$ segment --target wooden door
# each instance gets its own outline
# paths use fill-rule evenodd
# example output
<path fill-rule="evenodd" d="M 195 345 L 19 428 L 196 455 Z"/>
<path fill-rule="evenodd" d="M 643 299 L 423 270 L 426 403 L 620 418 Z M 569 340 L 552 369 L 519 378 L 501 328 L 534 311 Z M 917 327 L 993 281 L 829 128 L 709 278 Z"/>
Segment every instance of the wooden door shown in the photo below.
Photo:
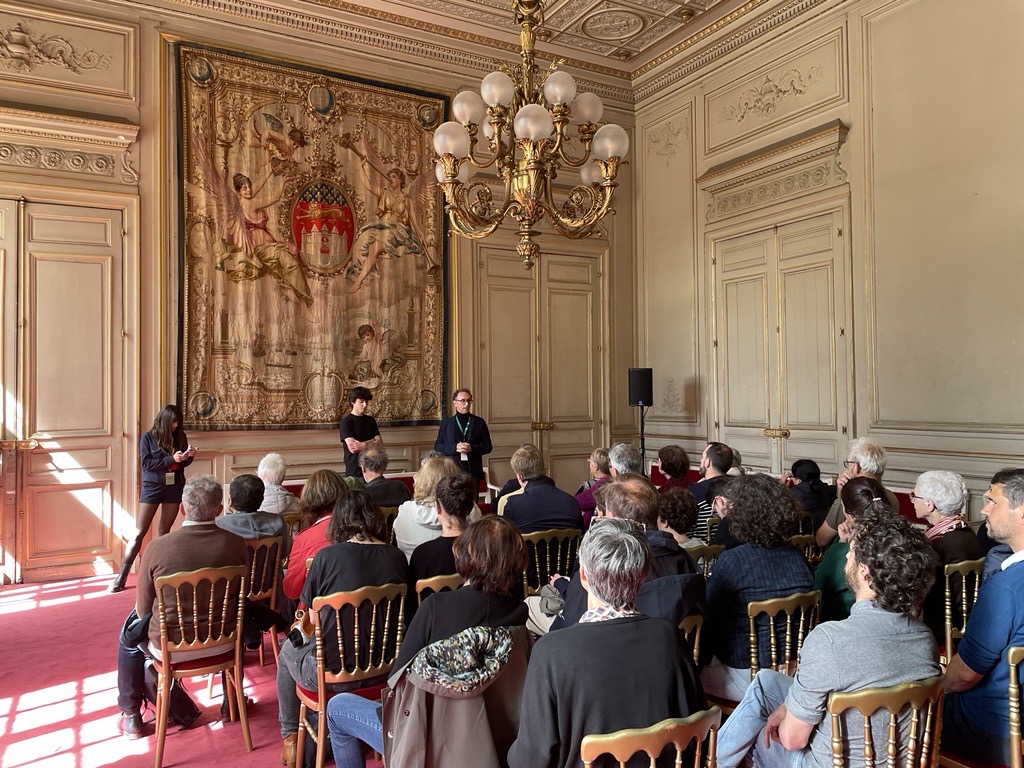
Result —
<path fill-rule="evenodd" d="M 122 291 L 123 215 L 121 211 L 27 202 L 20 219 L 16 288 L 4 281 L 4 385 L 7 401 L 4 412 L 5 447 L 3 475 L 5 520 L 12 486 L 16 519 L 15 554 L 21 579 L 28 581 L 106 573 L 120 557 L 120 545 L 114 529 L 132 525 L 124 500 L 122 447 L 124 416 L 122 409 L 124 382 L 122 343 L 123 318 Z M 17 368 L 7 365 L 14 346 Z"/>
<path fill-rule="evenodd" d="M 713 343 L 717 365 L 717 439 L 741 451 L 745 466 L 778 474 L 799 458 L 814 458 L 827 471 L 834 468 L 844 449 L 848 413 L 847 376 L 845 248 L 842 238 L 842 212 L 838 210 L 765 229 L 728 236 L 714 242 L 715 306 L 715 336 Z"/>
<path fill-rule="evenodd" d="M 488 461 L 492 479 L 500 484 L 512 476 L 508 463 L 513 452 L 526 442 L 542 448 L 548 471 L 559 487 L 572 492 L 587 476 L 586 459 L 595 446 L 602 443 L 603 388 L 600 355 L 602 321 L 600 307 L 600 262 L 603 249 L 599 243 L 545 243 L 545 251 L 534 270 L 525 272 L 512 244 L 479 245 L 477 253 L 479 297 L 477 329 L 480 335 L 477 378 L 482 384 L 478 405 L 489 424 L 495 449 Z"/>

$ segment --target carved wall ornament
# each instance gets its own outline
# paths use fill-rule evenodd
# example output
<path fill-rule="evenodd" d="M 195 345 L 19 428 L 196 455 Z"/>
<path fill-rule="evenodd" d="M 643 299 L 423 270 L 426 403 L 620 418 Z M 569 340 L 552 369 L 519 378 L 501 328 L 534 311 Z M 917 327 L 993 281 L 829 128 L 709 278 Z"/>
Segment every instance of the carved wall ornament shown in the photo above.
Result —
<path fill-rule="evenodd" d="M 0 142 L 0 165 L 22 168 L 32 168 L 50 171 L 61 171 L 87 174 L 112 178 L 116 165 L 115 158 L 112 154 L 93 153 Z"/>
<path fill-rule="evenodd" d="M 776 79 L 766 75 L 763 84 L 748 89 L 739 96 L 737 104 L 724 107 L 719 116 L 721 122 L 730 121 L 740 123 L 749 116 L 753 115 L 767 117 L 775 113 L 781 103 L 790 97 L 804 94 L 810 86 L 822 78 L 825 72 L 824 64 L 810 67 L 804 75 L 796 68 L 792 68 Z"/>
<path fill-rule="evenodd" d="M 72 42 L 60 36 L 33 31 L 24 21 L 20 21 L 13 26 L 0 28 L 0 66 L 19 72 L 30 72 L 42 65 L 52 65 L 79 74 L 86 70 L 105 69 L 110 66 L 111 53 L 100 53 L 90 49 L 77 50 Z"/>
<path fill-rule="evenodd" d="M 731 215 L 748 208 L 768 203 L 798 193 L 830 185 L 833 169 L 831 160 L 826 160 L 813 167 L 790 174 L 781 178 L 763 183 L 742 191 L 717 197 L 708 208 L 708 221 Z"/>
<path fill-rule="evenodd" d="M 681 393 L 674 378 L 669 378 L 666 382 L 662 395 L 660 410 L 667 413 L 684 413 L 682 398 Z"/>
<path fill-rule="evenodd" d="M 680 125 L 672 121 L 666 122 L 661 128 L 650 135 L 649 141 L 655 154 L 664 160 L 666 167 L 669 167 L 671 161 L 677 154 L 684 140 L 689 138 L 689 121 L 684 117 Z"/>
<path fill-rule="evenodd" d="M 644 29 L 644 20 L 639 14 L 629 11 L 616 9 L 601 11 L 587 18 L 582 25 L 582 31 L 589 37 L 603 41 L 618 41 L 631 37 Z"/>

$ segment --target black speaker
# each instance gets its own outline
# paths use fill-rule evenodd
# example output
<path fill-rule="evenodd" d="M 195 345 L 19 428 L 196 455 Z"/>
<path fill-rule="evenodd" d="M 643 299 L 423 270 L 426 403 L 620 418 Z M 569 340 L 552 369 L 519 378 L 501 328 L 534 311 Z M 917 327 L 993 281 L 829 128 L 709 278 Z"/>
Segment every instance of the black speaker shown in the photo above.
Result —
<path fill-rule="evenodd" d="M 631 407 L 641 405 L 647 407 L 652 406 L 653 396 L 652 368 L 629 368 L 629 403 Z"/>

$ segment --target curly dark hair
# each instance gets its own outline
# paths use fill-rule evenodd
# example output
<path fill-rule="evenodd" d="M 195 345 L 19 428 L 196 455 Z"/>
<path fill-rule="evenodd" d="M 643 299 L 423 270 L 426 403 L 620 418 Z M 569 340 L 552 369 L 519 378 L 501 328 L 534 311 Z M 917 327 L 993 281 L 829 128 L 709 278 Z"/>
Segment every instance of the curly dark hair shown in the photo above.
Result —
<path fill-rule="evenodd" d="M 698 505 L 692 494 L 688 490 L 677 488 L 671 488 L 658 496 L 658 519 L 664 522 L 667 527 L 679 534 L 684 534 L 696 524 L 698 513 Z"/>
<path fill-rule="evenodd" d="M 688 472 L 690 467 L 690 461 L 687 452 L 681 446 L 673 444 L 662 447 L 658 453 L 662 472 L 667 476 L 673 478 L 684 478 Z"/>
<path fill-rule="evenodd" d="M 742 542 L 764 547 L 772 547 L 783 544 L 793 532 L 796 510 L 796 504 L 788 489 L 774 478 L 762 473 L 748 476 L 735 477 L 729 487 L 729 500 L 733 503 L 730 515 L 731 532 Z"/>
<path fill-rule="evenodd" d="M 873 603 L 882 609 L 919 617 L 924 599 L 934 583 L 938 561 L 937 555 L 922 532 L 901 516 L 884 511 L 868 511 L 860 520 L 851 542 L 854 563 L 867 567 L 870 585 L 875 595 Z"/>
<path fill-rule="evenodd" d="M 327 531 L 328 539 L 334 543 L 343 543 L 354 537 L 362 541 L 374 540 L 386 542 L 389 536 L 385 520 L 377 503 L 363 489 L 354 489 L 339 497 L 332 512 Z"/>
<path fill-rule="evenodd" d="M 841 491 L 841 496 L 844 512 L 857 523 L 869 512 L 887 513 L 894 514 L 884 488 L 878 480 L 864 476 L 860 476 L 851 479 L 844 485 Z"/>

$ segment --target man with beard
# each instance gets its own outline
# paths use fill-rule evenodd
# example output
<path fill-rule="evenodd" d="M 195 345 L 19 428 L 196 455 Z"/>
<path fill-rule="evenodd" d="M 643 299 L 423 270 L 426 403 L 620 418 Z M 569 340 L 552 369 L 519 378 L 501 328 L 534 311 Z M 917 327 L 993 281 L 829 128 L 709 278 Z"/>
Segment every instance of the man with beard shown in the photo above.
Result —
<path fill-rule="evenodd" d="M 916 615 L 934 579 L 936 556 L 922 533 L 901 517 L 887 511 L 867 514 L 857 526 L 847 558 L 846 576 L 856 600 L 847 620 L 821 623 L 807 635 L 802 650 L 799 668 L 794 678 L 772 670 L 760 670 L 739 705 L 718 734 L 718 768 L 736 768 L 750 753 L 755 765 L 826 768 L 832 764 L 832 725 L 826 710 L 829 695 L 925 679 L 939 674 L 934 637 Z M 855 710 L 845 713 L 843 730 L 850 754 L 863 754 L 863 716 Z M 887 744 L 889 714 L 882 709 L 871 716 L 871 728 L 875 745 Z M 902 764 L 910 725 L 910 710 L 899 717 L 900 739 L 899 759 Z"/>
<path fill-rule="evenodd" d="M 985 764 L 1008 765 L 1010 760 L 1007 648 L 1024 645 L 1024 540 L 1024 469 L 1007 469 L 999 472 L 992 478 L 981 513 L 987 519 L 989 535 L 996 541 L 1009 546 L 1014 553 L 1002 562 L 999 570 L 984 580 L 956 655 L 951 660 L 946 672 L 942 741 L 943 749 Z"/>
<path fill-rule="evenodd" d="M 715 478 L 727 475 L 733 464 L 733 451 L 728 445 L 718 442 L 710 442 L 703 451 L 699 467 L 700 480 L 692 485 L 688 489 L 693 495 L 698 504 L 698 514 L 696 522 L 693 528 L 687 531 L 687 535 L 701 537 L 706 535 L 707 520 L 711 518 L 714 512 L 707 498 L 707 494 L 711 481 Z"/>

